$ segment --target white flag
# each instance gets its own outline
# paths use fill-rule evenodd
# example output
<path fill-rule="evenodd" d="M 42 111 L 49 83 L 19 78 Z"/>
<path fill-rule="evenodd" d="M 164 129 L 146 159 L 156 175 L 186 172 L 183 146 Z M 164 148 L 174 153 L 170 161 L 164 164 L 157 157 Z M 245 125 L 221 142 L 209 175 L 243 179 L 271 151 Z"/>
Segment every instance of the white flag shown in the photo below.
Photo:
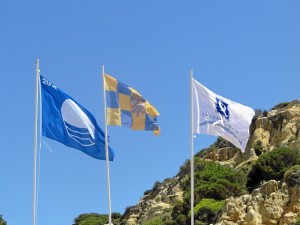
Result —
<path fill-rule="evenodd" d="M 205 134 L 217 136 L 221 136 L 222 137 L 243 151 L 245 150 L 249 137 L 249 127 L 251 123 L 253 117 L 255 113 L 253 109 L 249 107 L 232 101 L 221 96 L 216 94 L 205 87 L 194 79 L 192 81 L 192 90 L 193 94 L 192 98 L 193 116 L 193 133 Z"/>

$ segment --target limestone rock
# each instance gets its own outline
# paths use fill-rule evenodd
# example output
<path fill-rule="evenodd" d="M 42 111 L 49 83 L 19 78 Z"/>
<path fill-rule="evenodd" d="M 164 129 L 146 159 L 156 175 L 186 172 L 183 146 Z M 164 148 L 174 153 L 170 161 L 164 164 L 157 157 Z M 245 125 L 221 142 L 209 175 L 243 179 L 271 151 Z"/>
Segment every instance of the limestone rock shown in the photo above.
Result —
<path fill-rule="evenodd" d="M 227 165 L 233 168 L 242 162 L 243 160 L 241 152 L 238 148 L 232 147 L 224 147 L 226 148 L 221 148 L 215 151 L 213 151 L 207 154 L 206 159 L 218 162 L 223 165 Z"/>
<path fill-rule="evenodd" d="M 300 149 L 300 101 L 293 101 L 284 108 L 270 111 L 266 117 L 258 117 L 255 122 L 255 129 L 252 135 L 250 143 L 252 147 L 257 147 L 258 143 L 261 147 L 261 151 L 265 151 L 272 150 L 273 148 L 282 146 Z"/>
<path fill-rule="evenodd" d="M 225 205 L 219 218 L 217 224 L 228 224 L 251 225 L 292 225 L 300 215 L 300 194 L 300 186 L 290 188 L 285 184 L 274 180 L 270 180 L 254 191 L 250 194 L 235 198 L 230 198 L 225 201 Z"/>
<path fill-rule="evenodd" d="M 150 220 L 158 216 L 163 215 L 168 215 L 170 216 L 173 205 L 178 201 L 183 201 L 183 191 L 182 191 L 177 178 L 175 177 L 171 179 L 167 179 L 161 183 L 157 182 L 154 186 L 152 190 L 141 198 L 139 204 L 127 210 L 123 216 L 123 224 L 128 225 L 142 225 L 145 221 Z"/>

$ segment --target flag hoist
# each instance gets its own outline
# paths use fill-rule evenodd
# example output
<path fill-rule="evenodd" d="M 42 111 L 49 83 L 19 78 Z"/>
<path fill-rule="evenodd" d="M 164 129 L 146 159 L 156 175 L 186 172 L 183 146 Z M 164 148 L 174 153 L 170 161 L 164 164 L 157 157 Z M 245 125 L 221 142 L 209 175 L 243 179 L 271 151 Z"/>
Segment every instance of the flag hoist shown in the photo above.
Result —
<path fill-rule="evenodd" d="M 193 139 L 195 134 L 205 134 L 217 136 L 220 136 L 234 145 L 244 151 L 246 147 L 249 137 L 249 128 L 255 113 L 253 109 L 247 106 L 235 102 L 221 96 L 213 92 L 194 79 L 191 70 L 190 77 L 190 100 L 191 107 L 190 112 L 191 122 L 190 126 L 191 152 L 190 156 L 191 170 L 191 225 L 194 225 L 194 149 L 193 151 L 194 146 Z"/>

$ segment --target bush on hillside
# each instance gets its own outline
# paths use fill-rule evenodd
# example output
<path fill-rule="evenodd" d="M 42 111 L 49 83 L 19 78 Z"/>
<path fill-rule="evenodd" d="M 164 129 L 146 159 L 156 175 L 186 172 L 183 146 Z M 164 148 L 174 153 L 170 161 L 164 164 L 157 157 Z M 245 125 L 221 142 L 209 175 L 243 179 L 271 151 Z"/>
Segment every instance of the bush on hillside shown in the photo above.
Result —
<path fill-rule="evenodd" d="M 164 225 L 164 224 L 161 218 L 157 217 L 155 218 L 154 218 L 144 223 L 144 225 Z"/>
<path fill-rule="evenodd" d="M 286 171 L 291 167 L 295 165 L 300 165 L 300 154 L 299 150 L 296 150 L 283 147 L 279 147 L 269 152 L 260 155 L 258 159 L 254 164 L 248 175 L 247 186 L 252 189 L 258 186 L 261 181 L 265 181 L 273 179 L 276 180 L 282 180 Z"/>
<path fill-rule="evenodd" d="M 152 189 L 148 189 L 150 190 L 146 190 L 144 193 L 144 195 L 149 195 L 152 191 Z"/>
<path fill-rule="evenodd" d="M 300 165 L 296 165 L 292 167 L 287 170 L 284 175 L 284 180 L 287 184 L 289 187 L 300 186 Z"/>
<path fill-rule="evenodd" d="M 231 196 L 237 196 L 246 193 L 246 174 L 242 171 L 236 171 L 227 166 L 224 166 L 218 163 L 204 160 L 198 157 L 195 157 L 194 170 L 195 171 L 194 176 L 195 180 L 194 185 L 194 195 L 195 205 L 198 205 L 199 209 L 198 214 L 194 214 L 198 224 L 205 224 L 210 221 L 213 221 L 217 213 L 213 207 L 212 200 L 209 207 L 200 207 L 202 203 L 209 200 L 202 200 L 204 199 L 213 199 L 221 201 Z M 189 219 L 190 211 L 190 172 L 189 167 L 190 162 L 189 162 L 181 168 L 181 176 L 186 178 L 182 180 L 181 185 L 184 191 L 184 198 L 183 202 L 177 202 L 173 209 L 172 216 L 177 224 L 189 224 L 190 218 Z M 206 216 L 199 216 L 204 213 Z M 185 223 L 182 222 L 185 218 Z M 185 176 L 183 175 L 185 170 Z"/>
<path fill-rule="evenodd" d="M 188 217 L 187 219 L 187 216 L 184 214 L 180 214 L 176 216 L 175 221 L 177 225 L 186 225 Z"/>
<path fill-rule="evenodd" d="M 82 214 L 75 218 L 74 223 L 73 225 L 98 225 L 107 224 L 108 222 L 108 215 L 106 214 L 88 213 L 90 214 Z M 120 220 L 122 216 L 120 213 L 112 213 L 112 220 L 113 224 L 117 224 Z"/>
<path fill-rule="evenodd" d="M 178 201 L 174 204 L 173 209 L 171 215 L 174 221 L 174 224 L 179 225 L 177 224 L 182 224 L 184 225 L 186 221 L 186 219 L 187 219 L 185 214 L 186 210 L 185 211 L 183 203 L 182 201 Z"/>
<path fill-rule="evenodd" d="M 236 171 L 226 166 L 221 165 L 218 163 L 209 161 L 205 161 L 195 157 L 195 203 L 199 203 L 202 198 L 211 198 L 219 200 L 223 200 L 231 196 L 238 196 L 245 193 L 246 181 L 246 177 L 244 173 L 240 171 Z M 188 189 L 188 195 L 190 195 L 190 190 L 189 186 L 190 180 L 186 185 L 186 189 Z"/>
<path fill-rule="evenodd" d="M 222 210 L 223 204 L 224 206 L 224 202 L 223 200 L 219 200 L 203 198 L 194 208 L 194 212 L 197 213 L 203 208 L 206 208 L 210 210 L 215 213 L 217 213 L 221 208 Z"/>
<path fill-rule="evenodd" d="M 210 161 L 206 161 L 195 157 L 195 171 L 194 175 L 195 179 L 195 203 L 199 203 L 202 198 L 211 198 L 219 200 L 223 200 L 231 196 L 238 196 L 246 192 L 246 178 L 245 174 L 241 171 L 236 171 L 226 166 L 221 165 L 218 163 Z M 187 178 L 182 185 L 185 192 L 185 198 L 187 202 L 190 197 L 190 175 L 188 180 Z"/>
<path fill-rule="evenodd" d="M 0 215 L 0 225 L 7 225 L 7 222 L 3 219 L 2 215 Z"/>
<path fill-rule="evenodd" d="M 284 108 L 287 106 L 289 106 L 287 105 L 291 102 L 284 102 L 280 103 L 274 106 L 271 110 L 274 110 Z"/>
<path fill-rule="evenodd" d="M 259 141 L 256 141 L 254 147 L 253 147 L 257 156 L 260 156 L 264 151 L 263 146 L 263 142 L 261 140 L 257 140 Z"/>
<path fill-rule="evenodd" d="M 214 223 L 218 214 L 218 213 L 222 208 L 224 204 L 224 202 L 222 199 L 221 201 L 212 199 L 208 199 L 204 198 L 194 207 L 195 216 L 195 220 L 206 224 L 210 224 Z"/>

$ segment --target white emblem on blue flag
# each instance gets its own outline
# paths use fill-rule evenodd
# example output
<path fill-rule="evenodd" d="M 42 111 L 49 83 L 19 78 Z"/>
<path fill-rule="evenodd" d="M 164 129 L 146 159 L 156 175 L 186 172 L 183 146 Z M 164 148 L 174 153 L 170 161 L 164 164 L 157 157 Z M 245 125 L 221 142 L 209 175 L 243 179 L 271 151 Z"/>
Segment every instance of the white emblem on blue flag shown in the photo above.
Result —
<path fill-rule="evenodd" d="M 61 109 L 61 113 L 63 120 L 65 128 L 70 138 L 71 138 L 83 146 L 91 146 L 95 144 L 95 128 L 94 126 L 88 117 L 82 110 L 74 101 L 70 99 L 66 99 L 63 103 Z"/>

